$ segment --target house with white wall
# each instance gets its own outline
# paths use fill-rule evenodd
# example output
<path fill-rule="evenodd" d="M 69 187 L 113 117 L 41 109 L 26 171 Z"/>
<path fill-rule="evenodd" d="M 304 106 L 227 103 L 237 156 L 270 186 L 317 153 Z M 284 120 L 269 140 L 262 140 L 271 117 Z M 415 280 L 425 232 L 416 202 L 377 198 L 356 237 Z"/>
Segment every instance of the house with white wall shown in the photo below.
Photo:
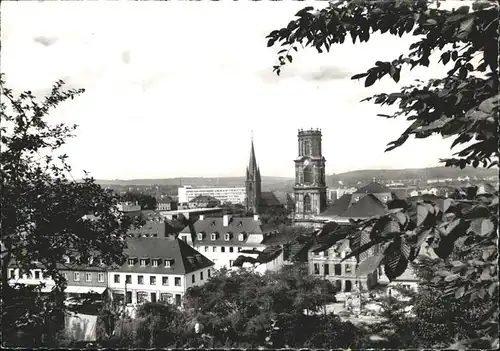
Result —
<path fill-rule="evenodd" d="M 214 268 L 219 269 L 224 267 L 231 268 L 235 260 L 242 255 L 255 258 L 266 248 L 264 241 L 266 235 L 274 232 L 274 227 L 262 225 L 258 215 L 251 217 L 234 217 L 230 215 L 225 215 L 222 217 L 207 217 L 200 215 L 199 219 L 191 226 L 184 228 L 179 235 L 179 239 L 185 242 L 214 262 Z M 269 265 L 263 264 L 256 267 L 256 271 L 262 273 L 269 269 Z"/>
<path fill-rule="evenodd" d="M 143 302 L 157 302 L 161 301 L 175 304 L 181 307 L 183 296 L 188 288 L 204 284 L 212 276 L 214 263 L 186 243 L 173 237 L 161 238 L 130 238 L 126 241 L 128 247 L 124 250 L 127 260 L 122 266 L 108 269 L 108 285 L 111 290 L 114 299 L 125 302 L 131 312 Z"/>

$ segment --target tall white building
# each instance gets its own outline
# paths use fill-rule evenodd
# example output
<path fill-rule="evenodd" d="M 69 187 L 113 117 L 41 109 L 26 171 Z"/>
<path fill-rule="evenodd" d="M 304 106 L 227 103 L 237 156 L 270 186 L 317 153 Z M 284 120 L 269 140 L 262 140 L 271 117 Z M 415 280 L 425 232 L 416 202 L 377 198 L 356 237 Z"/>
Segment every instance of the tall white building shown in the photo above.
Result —
<path fill-rule="evenodd" d="M 226 202 L 230 202 L 234 204 L 238 203 L 242 204 L 245 202 L 246 194 L 245 187 L 201 187 L 195 188 L 191 186 L 178 187 L 178 203 L 187 203 L 189 202 L 198 196 L 202 195 L 206 196 L 210 196 L 215 198 L 223 203 Z"/>

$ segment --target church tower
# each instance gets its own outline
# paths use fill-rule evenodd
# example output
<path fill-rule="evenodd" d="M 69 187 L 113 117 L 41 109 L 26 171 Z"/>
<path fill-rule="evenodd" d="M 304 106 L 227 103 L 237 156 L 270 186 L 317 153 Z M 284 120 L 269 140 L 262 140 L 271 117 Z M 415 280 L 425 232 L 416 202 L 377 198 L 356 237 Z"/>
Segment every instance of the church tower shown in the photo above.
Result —
<path fill-rule="evenodd" d="M 246 170 L 246 179 L 245 183 L 246 191 L 246 209 L 254 214 L 259 214 L 259 209 L 261 194 L 261 180 L 260 171 L 256 160 L 253 141 L 252 137 L 249 164 Z"/>
<path fill-rule="evenodd" d="M 298 157 L 294 160 L 295 164 L 295 185 L 294 189 L 295 201 L 295 213 L 294 220 L 309 219 L 315 215 L 319 214 L 325 210 L 326 205 L 325 159 L 322 155 L 322 135 L 320 129 L 313 129 L 305 131 L 298 130 Z"/>

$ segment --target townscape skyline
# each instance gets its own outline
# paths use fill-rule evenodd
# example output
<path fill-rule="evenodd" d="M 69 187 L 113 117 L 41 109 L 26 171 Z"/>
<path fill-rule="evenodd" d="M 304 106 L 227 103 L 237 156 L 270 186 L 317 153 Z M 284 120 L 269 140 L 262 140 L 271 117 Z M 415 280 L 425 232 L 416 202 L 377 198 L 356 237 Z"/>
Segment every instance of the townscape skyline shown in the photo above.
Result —
<path fill-rule="evenodd" d="M 327 174 L 362 169 L 400 169 L 438 166 L 440 158 L 450 157 L 451 140 L 439 136 L 417 141 L 411 139 L 401 148 L 384 154 L 387 143 L 397 138 L 407 127 L 408 121 L 383 119 L 375 116 L 390 110 L 360 100 L 379 92 L 391 92 L 418 79 L 444 76 L 449 66 L 436 65 L 402 72 L 402 80 L 397 84 L 386 78 L 368 89 L 361 81 L 353 81 L 349 78 L 372 67 L 374 58 L 393 60 L 414 41 L 416 37 L 376 37 L 368 43 L 337 46 L 327 55 L 319 55 L 311 49 L 296 53 L 293 63 L 278 78 L 272 71 L 277 49 L 267 47 L 265 36 L 272 30 L 285 25 L 292 15 L 309 3 L 301 2 L 217 3 L 158 2 L 148 3 L 80 2 L 23 2 L 2 4 L 2 71 L 6 74 L 7 84 L 15 90 L 30 88 L 41 99 L 56 80 L 63 79 L 69 88 L 86 88 L 83 95 L 61 106 L 52 116 L 53 121 L 79 125 L 75 137 L 61 151 L 69 155 L 74 178 L 81 177 L 84 169 L 97 179 L 125 179 L 214 176 L 227 177 L 244 175 L 250 149 L 251 129 L 262 174 L 293 178 L 298 129 L 322 128 Z M 179 26 L 186 17 L 192 19 L 189 26 Z M 113 27 L 107 20 L 113 14 Z"/>

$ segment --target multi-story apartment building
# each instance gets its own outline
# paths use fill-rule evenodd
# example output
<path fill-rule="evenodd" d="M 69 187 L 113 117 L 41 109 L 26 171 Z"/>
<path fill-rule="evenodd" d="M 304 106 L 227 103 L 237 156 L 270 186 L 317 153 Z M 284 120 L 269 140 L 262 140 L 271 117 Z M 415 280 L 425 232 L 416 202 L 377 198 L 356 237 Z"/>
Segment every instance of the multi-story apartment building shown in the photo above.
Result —
<path fill-rule="evenodd" d="M 76 257 L 66 257 L 66 263 L 58 265 L 59 270 L 65 278 L 67 283 L 67 287 L 64 291 L 69 298 L 87 294 L 103 295 L 108 286 L 108 278 L 105 266 L 99 262 L 95 262 L 92 257 L 89 257 L 86 264 L 79 264 L 75 263 Z M 10 284 L 14 285 L 16 283 L 30 285 L 38 285 L 43 282 L 45 285 L 40 292 L 51 292 L 55 286 L 55 282 L 51 278 L 44 275 L 44 270 L 42 267 L 33 269 L 28 272 L 21 273 L 19 268 L 11 267 L 9 270 Z"/>
<path fill-rule="evenodd" d="M 358 286 L 363 291 L 381 283 L 386 285 L 389 281 L 383 272 L 383 267 L 365 276 L 355 277 L 356 260 L 352 258 L 341 263 L 342 259 L 350 250 L 348 241 L 341 245 L 318 245 L 309 249 L 309 269 L 311 274 L 323 276 L 327 279 L 331 280 L 344 292 L 351 292 L 354 286 Z M 387 203 L 395 197 L 394 193 L 388 188 L 376 182 L 372 182 L 366 186 L 359 188 L 351 194 L 345 194 L 337 200 L 321 214 L 313 218 L 320 223 L 333 222 L 341 225 L 349 223 L 349 219 L 365 219 L 374 216 L 388 214 Z M 359 257 L 360 262 L 367 257 L 377 253 L 378 246 L 376 245 Z M 405 274 L 405 285 L 409 281 L 416 282 L 416 278 L 410 271 Z M 369 232 L 365 232 L 361 235 L 369 235 Z M 367 238 L 362 242 L 369 242 Z"/>
<path fill-rule="evenodd" d="M 229 202 L 235 204 L 245 204 L 246 191 L 245 187 L 199 187 L 186 186 L 178 188 L 178 203 L 188 203 L 195 198 L 200 195 L 210 196 L 215 198 L 222 203 Z"/>
<path fill-rule="evenodd" d="M 225 215 L 221 218 L 207 217 L 201 215 L 197 221 L 193 224 L 193 233 L 189 227 L 184 228 L 179 234 L 179 238 L 200 252 L 214 262 L 216 270 L 223 267 L 232 268 L 235 260 L 241 255 L 256 258 L 266 247 L 264 242 L 267 235 L 274 232 L 274 228 L 262 224 L 257 214 L 252 217 L 233 217 L 229 215 Z M 256 271 L 263 272 L 269 269 L 274 269 L 273 265 L 279 265 L 282 261 L 278 258 L 266 265 L 261 265 L 256 268 Z"/>
<path fill-rule="evenodd" d="M 126 261 L 121 267 L 110 268 L 108 272 L 108 284 L 116 300 L 125 301 L 130 310 L 134 310 L 137 305 L 147 301 L 155 302 L 160 301 L 169 302 L 181 306 L 183 297 L 186 291 L 190 287 L 204 284 L 213 272 L 214 263 L 181 240 L 170 237 L 165 238 L 132 238 L 127 240 L 128 248 L 124 250 L 127 257 Z"/>

